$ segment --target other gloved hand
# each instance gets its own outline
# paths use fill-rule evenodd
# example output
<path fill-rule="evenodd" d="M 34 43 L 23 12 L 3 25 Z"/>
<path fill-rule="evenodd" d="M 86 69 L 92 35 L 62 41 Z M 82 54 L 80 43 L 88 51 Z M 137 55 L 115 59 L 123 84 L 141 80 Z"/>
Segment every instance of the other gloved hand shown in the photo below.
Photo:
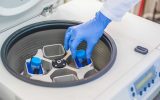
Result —
<path fill-rule="evenodd" d="M 86 57 L 88 59 L 90 59 L 92 54 L 92 52 L 95 46 L 100 38 L 103 34 L 104 30 L 106 27 L 111 21 L 111 20 L 104 16 L 101 12 L 97 12 L 95 18 L 94 18 L 91 20 L 85 23 L 78 25 L 70 27 L 68 29 L 66 32 L 64 43 L 64 47 L 67 51 L 70 48 L 72 55 L 72 56 L 74 60 L 76 56 L 76 52 L 77 48 L 82 41 L 86 41 L 87 42 Z"/>

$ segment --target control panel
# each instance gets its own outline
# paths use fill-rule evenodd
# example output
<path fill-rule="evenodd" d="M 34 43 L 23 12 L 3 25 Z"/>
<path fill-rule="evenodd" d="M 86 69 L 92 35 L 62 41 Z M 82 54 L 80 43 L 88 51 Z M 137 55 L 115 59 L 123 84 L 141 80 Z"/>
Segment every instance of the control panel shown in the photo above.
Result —
<path fill-rule="evenodd" d="M 130 85 L 129 90 L 131 98 L 138 100 L 142 100 L 142 98 L 146 95 L 147 95 L 148 92 L 152 90 L 152 89 L 156 84 L 160 83 L 160 59 L 158 60 L 144 73 L 139 77 Z"/>

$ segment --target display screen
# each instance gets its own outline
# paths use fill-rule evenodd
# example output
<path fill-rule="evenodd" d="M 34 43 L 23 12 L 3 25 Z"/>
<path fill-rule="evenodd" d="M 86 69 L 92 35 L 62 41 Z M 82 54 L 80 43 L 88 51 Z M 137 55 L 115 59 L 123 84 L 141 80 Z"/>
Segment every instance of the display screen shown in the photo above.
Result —
<path fill-rule="evenodd" d="M 156 76 L 154 67 L 150 67 L 152 68 L 150 69 L 139 78 L 134 84 L 136 91 L 139 92 L 143 90 L 145 86 L 146 87 L 147 86 L 149 82 L 153 79 L 155 79 Z"/>
<path fill-rule="evenodd" d="M 136 89 L 138 90 L 142 88 L 154 75 L 154 74 L 155 73 L 151 72 L 149 73 L 140 81 L 136 84 Z"/>

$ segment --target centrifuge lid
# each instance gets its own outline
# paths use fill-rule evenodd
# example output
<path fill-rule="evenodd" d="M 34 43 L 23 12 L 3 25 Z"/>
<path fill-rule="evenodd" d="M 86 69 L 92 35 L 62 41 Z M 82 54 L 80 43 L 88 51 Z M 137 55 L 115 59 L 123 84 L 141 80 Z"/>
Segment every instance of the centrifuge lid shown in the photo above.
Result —
<path fill-rule="evenodd" d="M 59 2 L 58 1 L 60 0 L 1 0 L 0 3 L 0 23 L 1 21 L 0 28 L 0 33 L 2 33 L 2 32 L 15 26 L 32 18 L 37 15 L 41 14 L 41 13 L 45 7 L 47 7 L 52 4 L 57 6 Z"/>
<path fill-rule="evenodd" d="M 16 15 L 22 13 L 36 5 L 36 4 L 40 2 L 40 0 L 16 0 L 12 1 L 8 0 L 2 0 L 0 4 L 0 15 L 3 16 L 11 16 Z"/>

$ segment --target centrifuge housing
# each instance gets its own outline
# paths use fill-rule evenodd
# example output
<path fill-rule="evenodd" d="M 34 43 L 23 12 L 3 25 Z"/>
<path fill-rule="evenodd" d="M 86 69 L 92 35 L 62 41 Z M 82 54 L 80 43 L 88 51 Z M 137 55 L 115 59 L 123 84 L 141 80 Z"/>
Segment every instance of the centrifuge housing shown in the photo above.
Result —
<path fill-rule="evenodd" d="M 98 43 L 95 47 L 92 56 L 93 65 L 98 72 L 94 73 L 89 72 L 90 75 L 85 75 L 88 76 L 83 79 L 74 81 L 53 83 L 39 81 L 30 79 L 19 74 L 24 70 L 24 68 L 25 60 L 35 55 L 38 49 L 39 49 L 46 45 L 55 44 L 63 44 L 64 40 L 65 32 L 68 27 L 80 24 L 79 22 L 67 21 L 44 21 L 46 22 L 41 22 L 30 25 L 29 25 L 18 30 L 8 37 L 4 43 L 1 49 L 1 57 L 4 65 L 7 70 L 14 76 L 19 79 L 32 84 L 41 86 L 52 87 L 62 87 L 73 86 L 82 84 L 87 83 L 94 80 L 98 78 L 109 71 L 109 70 L 112 66 L 116 58 L 116 55 L 117 51 L 116 46 L 112 38 L 106 33 L 103 35 Z M 81 44 L 78 48 L 86 48 L 86 44 L 85 42 Z"/>

